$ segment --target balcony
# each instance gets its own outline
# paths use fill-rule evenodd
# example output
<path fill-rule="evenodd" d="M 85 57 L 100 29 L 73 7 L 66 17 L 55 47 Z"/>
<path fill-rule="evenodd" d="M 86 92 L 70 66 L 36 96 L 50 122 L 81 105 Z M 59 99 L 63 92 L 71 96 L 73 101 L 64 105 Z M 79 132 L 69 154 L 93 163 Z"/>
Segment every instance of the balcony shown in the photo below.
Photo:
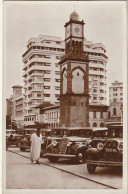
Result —
<path fill-rule="evenodd" d="M 31 85 L 36 84 L 42 84 L 43 82 L 43 80 L 33 80 L 31 83 Z"/>
<path fill-rule="evenodd" d="M 105 72 L 104 71 L 94 70 L 89 70 L 89 74 L 94 75 L 98 75 L 105 76 Z"/>
<path fill-rule="evenodd" d="M 89 56 L 89 60 L 91 60 L 104 61 L 106 64 L 108 60 L 106 60 L 108 59 L 102 56 L 90 55 Z M 93 52 L 94 52 L 94 51 L 93 50 Z"/>
<path fill-rule="evenodd" d="M 32 88 L 31 92 L 32 90 L 32 92 L 35 91 L 42 91 L 44 89 L 40 88 Z"/>

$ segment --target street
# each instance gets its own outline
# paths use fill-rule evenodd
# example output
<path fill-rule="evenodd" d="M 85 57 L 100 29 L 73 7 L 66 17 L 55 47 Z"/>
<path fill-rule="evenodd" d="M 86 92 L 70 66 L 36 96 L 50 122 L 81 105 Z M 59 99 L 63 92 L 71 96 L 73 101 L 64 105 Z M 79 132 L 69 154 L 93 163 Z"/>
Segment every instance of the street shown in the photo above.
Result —
<path fill-rule="evenodd" d="M 19 148 L 9 148 L 7 152 L 7 161 L 6 168 L 7 166 L 6 188 L 9 189 L 109 189 L 109 187 L 81 178 L 55 168 L 45 165 L 46 164 L 50 164 L 51 165 L 76 174 L 99 182 L 116 188 L 121 189 L 122 187 L 122 169 L 108 168 L 98 168 L 97 166 L 96 172 L 94 175 L 90 175 L 87 171 L 86 164 L 82 164 L 78 165 L 72 163 L 71 160 L 65 159 L 61 159 L 56 163 L 50 163 L 47 158 L 40 158 L 40 162 L 46 163 L 45 164 L 39 164 L 31 163 L 30 159 L 23 157 L 24 156 L 30 157 L 30 153 L 29 151 L 23 152 L 21 152 Z M 23 156 L 15 154 L 15 153 L 22 154 Z M 14 152 L 9 152 L 12 151 Z"/>

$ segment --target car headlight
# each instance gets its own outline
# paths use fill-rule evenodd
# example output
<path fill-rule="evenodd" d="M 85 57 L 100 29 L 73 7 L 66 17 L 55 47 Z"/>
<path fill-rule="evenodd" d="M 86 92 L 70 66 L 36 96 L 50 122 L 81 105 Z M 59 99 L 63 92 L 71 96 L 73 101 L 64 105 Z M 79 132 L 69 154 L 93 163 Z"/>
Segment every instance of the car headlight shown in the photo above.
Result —
<path fill-rule="evenodd" d="M 56 146 L 57 145 L 57 141 L 55 140 L 52 141 L 53 146 Z"/>
<path fill-rule="evenodd" d="M 67 145 L 68 147 L 73 143 L 69 141 Z"/>
<path fill-rule="evenodd" d="M 97 145 L 97 148 L 100 150 L 102 150 L 104 147 L 103 143 L 99 142 Z"/>
<path fill-rule="evenodd" d="M 123 144 L 119 144 L 118 147 L 119 150 L 123 150 Z"/>

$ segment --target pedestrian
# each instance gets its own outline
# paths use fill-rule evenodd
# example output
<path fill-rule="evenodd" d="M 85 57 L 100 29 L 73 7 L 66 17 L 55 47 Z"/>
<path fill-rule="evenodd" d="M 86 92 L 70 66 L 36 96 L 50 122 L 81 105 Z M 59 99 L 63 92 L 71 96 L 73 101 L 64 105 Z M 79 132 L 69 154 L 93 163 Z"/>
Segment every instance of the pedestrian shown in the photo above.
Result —
<path fill-rule="evenodd" d="M 36 161 L 36 164 L 40 164 L 39 160 L 40 156 L 41 149 L 42 135 L 40 133 L 40 127 L 37 127 L 37 131 L 31 135 L 31 141 L 30 139 L 31 143 L 31 159 L 32 163 L 34 161 Z"/>

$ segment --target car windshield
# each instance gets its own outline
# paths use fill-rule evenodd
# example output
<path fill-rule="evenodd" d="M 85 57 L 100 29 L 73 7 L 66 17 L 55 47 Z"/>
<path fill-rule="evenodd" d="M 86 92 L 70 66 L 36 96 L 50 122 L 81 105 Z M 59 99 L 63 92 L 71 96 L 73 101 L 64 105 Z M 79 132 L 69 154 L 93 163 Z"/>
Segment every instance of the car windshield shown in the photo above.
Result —
<path fill-rule="evenodd" d="M 108 135 L 108 131 L 94 131 L 93 134 L 93 138 L 94 138 L 97 137 L 95 138 L 100 137 L 107 137 Z"/>
<path fill-rule="evenodd" d="M 110 130 L 109 133 L 109 137 L 114 138 L 123 138 L 123 130 L 118 128 L 119 129 L 115 128 L 114 130 L 114 128 Z"/>
<path fill-rule="evenodd" d="M 23 135 L 24 134 L 24 130 L 20 131 L 18 130 L 17 129 L 16 134 Z"/>
<path fill-rule="evenodd" d="M 68 135 L 68 131 L 64 130 L 52 130 L 52 136 L 61 136 Z"/>
<path fill-rule="evenodd" d="M 74 130 L 70 131 L 69 135 L 72 136 L 82 137 L 89 138 L 92 136 L 92 130 L 75 130 L 73 131 Z"/>

